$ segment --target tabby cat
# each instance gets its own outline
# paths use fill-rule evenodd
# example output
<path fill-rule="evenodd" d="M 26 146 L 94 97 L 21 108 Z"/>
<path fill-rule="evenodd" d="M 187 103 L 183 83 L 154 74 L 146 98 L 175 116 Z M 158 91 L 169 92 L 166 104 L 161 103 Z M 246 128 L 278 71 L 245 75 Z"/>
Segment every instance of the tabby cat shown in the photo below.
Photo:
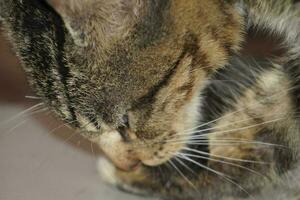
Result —
<path fill-rule="evenodd" d="M 98 164 L 100 172 L 105 180 L 122 190 L 140 195 L 153 196 L 163 199 L 174 200 L 260 199 L 300 199 L 300 166 L 299 162 L 300 140 L 300 125 L 299 121 L 300 101 L 300 8 L 297 0 L 124 0 L 0 0 L 0 20 L 23 66 L 32 87 L 43 102 L 68 124 L 81 131 L 83 136 L 98 144 L 107 156 L 108 160 L 101 158 Z M 259 36 L 261 43 L 272 43 L 271 50 L 258 53 L 260 47 L 253 51 L 246 50 Z"/>

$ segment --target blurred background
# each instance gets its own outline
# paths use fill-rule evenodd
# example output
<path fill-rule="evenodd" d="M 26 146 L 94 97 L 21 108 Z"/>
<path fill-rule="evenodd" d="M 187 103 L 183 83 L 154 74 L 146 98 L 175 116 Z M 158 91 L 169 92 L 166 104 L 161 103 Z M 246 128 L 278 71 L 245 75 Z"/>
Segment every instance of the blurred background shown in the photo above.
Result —
<path fill-rule="evenodd" d="M 25 112 L 25 110 L 40 103 L 38 99 L 34 99 L 26 96 L 34 96 L 28 86 L 20 65 L 4 35 L 0 33 L 0 200 L 51 200 L 55 199 L 60 200 L 116 200 L 121 198 L 125 200 L 136 200 L 141 198 L 131 196 L 120 192 L 104 184 L 98 175 L 96 167 L 96 162 L 99 151 L 96 146 L 87 141 L 74 131 L 68 128 L 63 126 L 61 122 L 57 120 L 46 110 L 41 107 Z"/>

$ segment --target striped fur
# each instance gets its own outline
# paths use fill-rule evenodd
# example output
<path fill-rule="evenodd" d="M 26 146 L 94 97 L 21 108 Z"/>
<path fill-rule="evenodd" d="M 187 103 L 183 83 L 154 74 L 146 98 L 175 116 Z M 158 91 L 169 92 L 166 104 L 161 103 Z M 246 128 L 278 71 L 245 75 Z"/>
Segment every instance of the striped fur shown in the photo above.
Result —
<path fill-rule="evenodd" d="M 105 165 L 110 176 L 105 176 L 110 183 L 123 190 L 144 195 L 153 195 L 167 200 L 234 199 L 300 199 L 299 161 L 300 63 L 300 8 L 299 1 L 285 0 L 150 0 L 68 0 L 64 1 L 46 0 L 0 0 L 0 18 L 4 29 L 11 41 L 32 86 L 45 103 L 64 121 L 82 130 L 82 134 L 99 145 L 115 165 L 104 162 L 99 163 L 102 173 Z M 253 38 L 263 35 L 262 41 L 272 40 L 273 50 L 262 55 L 255 55 L 246 51 L 251 33 Z M 135 170 L 130 171 L 139 162 L 143 164 Z"/>

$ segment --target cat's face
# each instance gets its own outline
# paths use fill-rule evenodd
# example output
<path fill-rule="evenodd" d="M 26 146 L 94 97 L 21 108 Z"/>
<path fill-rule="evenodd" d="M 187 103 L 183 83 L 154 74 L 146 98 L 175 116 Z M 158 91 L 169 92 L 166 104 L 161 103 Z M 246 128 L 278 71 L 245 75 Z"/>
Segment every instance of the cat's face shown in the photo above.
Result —
<path fill-rule="evenodd" d="M 196 125 L 199 118 L 200 92 L 211 72 L 218 67 L 224 64 L 231 51 L 237 49 L 240 41 L 239 18 L 229 8 L 225 10 L 223 1 L 177 0 L 166 1 L 156 0 L 152 1 L 134 0 L 69 0 L 60 2 L 48 1 L 61 17 L 66 28 L 65 33 L 66 46 L 64 50 L 66 67 L 65 86 L 57 86 L 57 91 L 64 91 L 62 96 L 54 100 L 50 104 L 63 119 L 81 129 L 84 135 L 99 144 L 102 149 L 117 166 L 126 170 L 130 169 L 140 163 L 151 166 L 159 165 L 165 162 L 184 146 L 188 135 Z M 177 140 L 182 142 L 168 142 Z"/>

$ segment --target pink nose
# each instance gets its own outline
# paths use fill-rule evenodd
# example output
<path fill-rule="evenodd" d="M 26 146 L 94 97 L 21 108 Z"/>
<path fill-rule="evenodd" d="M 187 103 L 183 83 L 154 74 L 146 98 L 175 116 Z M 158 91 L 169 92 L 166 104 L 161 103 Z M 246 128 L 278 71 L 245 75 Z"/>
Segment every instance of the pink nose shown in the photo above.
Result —
<path fill-rule="evenodd" d="M 126 171 L 130 171 L 136 169 L 141 163 L 137 156 L 136 155 L 133 151 L 130 151 L 130 144 L 126 143 L 123 139 L 119 133 L 120 132 L 113 130 L 115 131 L 112 131 L 106 132 L 102 134 L 97 142 L 102 150 L 106 155 L 114 164 L 117 167 L 122 170 Z"/>

